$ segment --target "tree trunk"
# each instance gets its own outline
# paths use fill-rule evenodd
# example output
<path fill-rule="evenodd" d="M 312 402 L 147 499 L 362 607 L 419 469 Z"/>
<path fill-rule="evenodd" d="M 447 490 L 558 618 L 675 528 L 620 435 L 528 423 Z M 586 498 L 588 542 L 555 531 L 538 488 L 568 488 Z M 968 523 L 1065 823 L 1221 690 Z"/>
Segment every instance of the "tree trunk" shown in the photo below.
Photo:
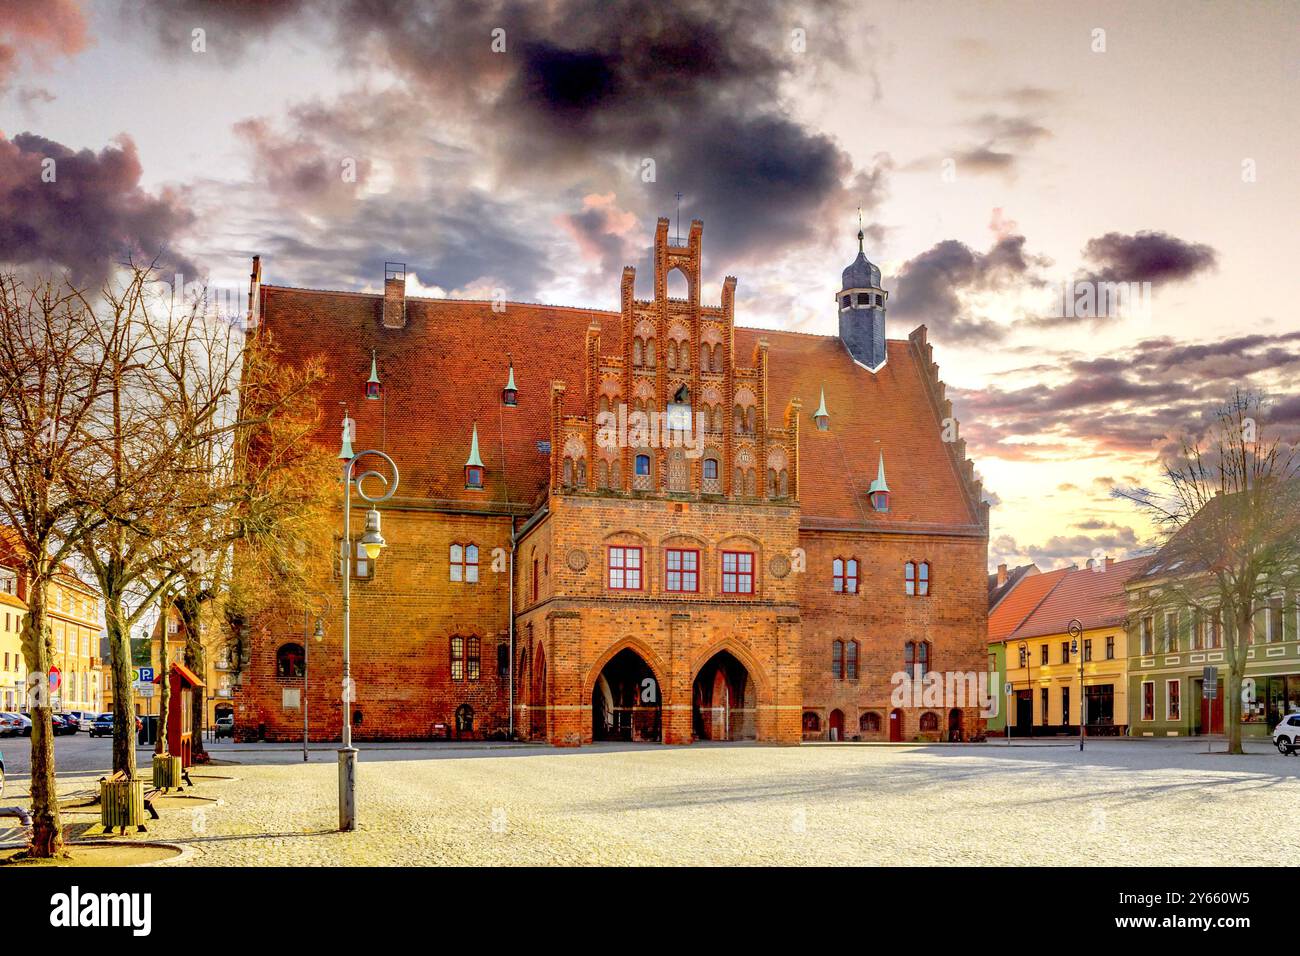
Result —
<path fill-rule="evenodd" d="M 201 616 L 203 612 L 201 603 L 188 594 L 179 599 L 177 605 L 181 615 L 186 637 L 183 655 L 185 666 L 202 680 L 206 681 L 205 656 L 202 641 Z M 194 698 L 191 710 L 191 755 L 206 754 L 203 744 L 203 731 L 206 712 L 206 697 L 211 688 L 194 688 Z"/>
<path fill-rule="evenodd" d="M 113 770 L 123 772 L 133 779 L 137 773 L 135 746 L 133 738 L 135 734 L 135 713 L 130 635 L 125 619 L 121 594 L 105 594 L 105 613 L 114 691 L 113 712 L 114 716 L 113 739 Z"/>
<path fill-rule="evenodd" d="M 26 663 L 28 670 L 27 692 L 32 723 L 30 763 L 31 767 L 32 833 L 29 851 L 32 857 L 49 858 L 63 852 L 63 838 L 56 788 L 54 742 L 49 695 L 48 672 L 52 656 L 49 640 L 49 625 L 46 613 L 46 582 L 41 580 L 34 583 L 28 594 L 28 612 L 24 619 Z"/>
<path fill-rule="evenodd" d="M 159 660 L 160 666 L 159 713 L 155 754 L 168 755 L 167 734 L 168 715 L 170 700 L 170 683 L 169 670 L 167 606 L 164 602 L 159 624 L 159 630 L 161 635 Z"/>

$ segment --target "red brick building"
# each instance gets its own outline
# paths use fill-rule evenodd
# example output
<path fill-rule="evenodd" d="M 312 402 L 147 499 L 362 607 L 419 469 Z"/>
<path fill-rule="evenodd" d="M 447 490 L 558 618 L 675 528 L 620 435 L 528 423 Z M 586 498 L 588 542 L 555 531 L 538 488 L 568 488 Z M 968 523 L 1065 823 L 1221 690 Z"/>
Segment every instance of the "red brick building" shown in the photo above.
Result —
<path fill-rule="evenodd" d="M 653 298 L 634 297 L 635 269 L 624 269 L 620 311 L 405 297 L 404 269 L 389 270 L 383 295 L 301 290 L 263 284 L 256 259 L 249 302 L 252 320 L 272 333 L 289 362 L 323 355 L 329 367 L 322 408 L 348 407 L 356 450 L 382 448 L 402 470 L 398 493 L 382 507 L 388 548 L 374 564 L 360 561 L 352 593 L 353 725 L 356 738 L 516 735 L 570 746 L 605 738 L 686 743 L 696 739 L 933 739 L 976 726 L 979 711 L 891 707 L 892 678 L 901 671 L 982 671 L 985 667 L 987 514 L 922 326 L 904 340 L 886 340 L 880 272 L 862 255 L 843 273 L 837 338 L 736 327 L 734 277 L 725 279 L 717 305 L 700 301 L 702 223 L 693 222 L 687 240 L 671 240 L 663 218 L 655 233 Z M 302 609 L 287 608 L 250 628 L 241 647 L 235 718 L 240 735 L 287 739 L 300 735 Z M 342 716 L 337 603 L 324 642 L 311 644 L 307 691 L 313 739 L 338 738 Z M 339 425 L 328 426 L 319 441 L 339 445 Z M 684 294 L 667 294 L 673 272 Z"/>

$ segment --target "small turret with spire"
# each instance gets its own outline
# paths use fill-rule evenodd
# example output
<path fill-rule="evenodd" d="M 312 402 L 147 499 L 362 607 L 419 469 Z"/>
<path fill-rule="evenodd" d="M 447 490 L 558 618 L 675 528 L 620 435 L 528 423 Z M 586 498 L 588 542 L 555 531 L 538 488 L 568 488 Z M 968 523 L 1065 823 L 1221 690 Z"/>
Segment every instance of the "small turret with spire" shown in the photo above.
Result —
<path fill-rule="evenodd" d="M 883 459 L 883 452 L 881 452 L 878 461 L 878 471 L 877 476 L 870 485 L 868 494 L 873 510 L 880 512 L 885 512 L 889 510 L 889 502 L 890 490 L 886 481 Z"/>
<path fill-rule="evenodd" d="M 861 221 L 861 212 L 859 208 L 858 254 L 853 263 L 843 270 L 841 288 L 837 296 L 839 320 L 839 336 L 856 362 L 874 372 L 884 365 L 887 356 L 885 340 L 885 305 L 888 295 L 881 287 L 880 269 L 866 258 L 864 248 L 865 235 Z"/>
<path fill-rule="evenodd" d="M 819 431 L 826 431 L 829 427 L 829 413 L 826 406 L 824 391 L 824 387 L 822 387 L 820 395 L 820 401 L 817 409 L 813 416 L 815 422 Z"/>
<path fill-rule="evenodd" d="M 465 487 L 471 489 L 483 489 L 483 480 L 484 467 L 479 450 L 479 442 L 477 432 L 477 424 L 475 423 L 473 428 L 470 453 L 465 464 Z"/>

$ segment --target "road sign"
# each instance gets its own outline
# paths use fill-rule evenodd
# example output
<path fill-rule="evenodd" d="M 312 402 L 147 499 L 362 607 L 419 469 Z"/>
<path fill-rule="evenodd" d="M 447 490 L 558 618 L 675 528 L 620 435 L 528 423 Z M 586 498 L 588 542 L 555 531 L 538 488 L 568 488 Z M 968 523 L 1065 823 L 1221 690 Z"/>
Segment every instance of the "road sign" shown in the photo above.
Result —
<path fill-rule="evenodd" d="M 156 689 L 156 685 L 150 683 L 148 684 L 142 684 L 137 687 L 137 690 L 140 696 L 144 698 L 153 698 Z"/>
<path fill-rule="evenodd" d="M 1218 693 L 1218 669 L 1214 666 L 1206 666 L 1203 670 L 1203 678 L 1202 695 L 1204 699 L 1211 700 L 1217 699 Z"/>
<path fill-rule="evenodd" d="M 51 666 L 49 673 L 49 682 L 51 694 L 57 691 L 61 682 L 61 670 L 56 666 Z"/>
<path fill-rule="evenodd" d="M 155 674 L 154 668 L 151 666 L 149 667 L 140 667 L 138 673 L 139 675 L 137 679 L 142 683 L 147 683 L 152 684 L 154 680 Z"/>

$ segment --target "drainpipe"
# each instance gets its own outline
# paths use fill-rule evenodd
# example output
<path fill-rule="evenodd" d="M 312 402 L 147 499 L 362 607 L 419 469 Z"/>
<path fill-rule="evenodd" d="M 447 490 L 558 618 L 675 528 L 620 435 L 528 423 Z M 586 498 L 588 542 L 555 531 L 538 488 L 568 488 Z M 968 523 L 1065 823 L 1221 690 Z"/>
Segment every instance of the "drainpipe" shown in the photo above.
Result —
<path fill-rule="evenodd" d="M 517 539 L 515 525 L 515 517 L 511 515 L 510 549 L 508 571 L 508 633 L 509 659 L 508 672 L 509 686 L 508 693 L 509 715 L 509 739 L 515 739 L 515 674 L 514 670 L 516 653 L 515 644 L 515 625 L 513 609 L 514 581 L 513 573 L 515 552 L 517 547 Z"/>

